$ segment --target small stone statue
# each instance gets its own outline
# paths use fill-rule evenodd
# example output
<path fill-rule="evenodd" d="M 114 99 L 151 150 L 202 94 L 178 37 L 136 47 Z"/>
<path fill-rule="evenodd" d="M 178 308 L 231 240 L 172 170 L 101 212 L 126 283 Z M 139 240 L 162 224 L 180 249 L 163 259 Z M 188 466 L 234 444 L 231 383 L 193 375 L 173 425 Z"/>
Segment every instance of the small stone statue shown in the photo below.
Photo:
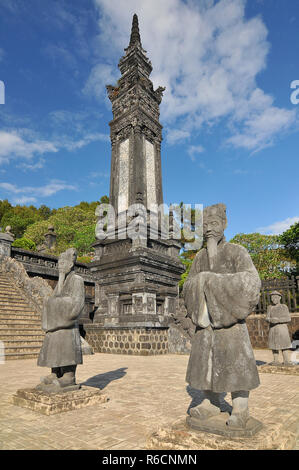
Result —
<path fill-rule="evenodd" d="M 282 351 L 284 365 L 292 365 L 289 359 L 289 353 L 288 349 L 292 348 L 290 336 L 287 324 L 291 322 L 291 317 L 287 306 L 280 303 L 282 296 L 278 291 L 272 291 L 270 294 L 271 301 L 273 305 L 268 305 L 267 312 L 266 321 L 270 323 L 269 340 L 269 349 L 272 349 L 274 360 L 269 365 L 281 365 L 279 361 L 279 351 Z"/>
<path fill-rule="evenodd" d="M 79 330 L 77 321 L 84 307 L 85 299 L 84 281 L 81 276 L 75 274 L 74 269 L 77 254 L 75 249 L 71 248 L 60 255 L 58 262 L 59 279 L 53 293 L 45 302 L 42 319 L 42 325 L 43 329 L 46 333 L 38 360 L 38 365 L 51 368 L 52 372 L 49 376 L 41 378 L 41 383 L 36 388 L 43 391 L 52 392 L 71 390 L 79 388 L 76 384 L 75 373 L 77 364 L 82 364 L 82 354 Z"/>
<path fill-rule="evenodd" d="M 190 410 L 190 418 L 186 418 L 189 424 L 211 418 L 221 414 L 221 396 L 222 392 L 230 392 L 232 397 L 232 412 L 225 423 L 227 428 L 244 429 L 249 419 L 248 403 L 249 391 L 259 386 L 259 377 L 245 319 L 251 313 L 258 302 L 261 284 L 260 278 L 246 249 L 240 245 L 227 243 L 224 236 L 224 230 L 227 224 L 225 204 L 217 204 L 203 209 L 203 232 L 207 247 L 200 250 L 196 255 L 183 289 L 183 294 L 188 315 L 196 326 L 187 372 L 186 380 L 191 387 L 202 391 L 204 398 L 203 402 Z"/>
<path fill-rule="evenodd" d="M 14 242 L 15 236 L 12 232 L 11 233 L 12 228 L 11 226 L 7 226 L 5 229 L 5 234 L 11 237 L 11 238 Z"/>
<path fill-rule="evenodd" d="M 40 245 L 37 246 L 37 251 L 42 254 L 45 254 L 52 251 L 56 249 L 56 243 L 57 235 L 55 232 L 54 226 L 49 224 L 48 228 L 48 232 L 44 234 L 44 242 Z"/>

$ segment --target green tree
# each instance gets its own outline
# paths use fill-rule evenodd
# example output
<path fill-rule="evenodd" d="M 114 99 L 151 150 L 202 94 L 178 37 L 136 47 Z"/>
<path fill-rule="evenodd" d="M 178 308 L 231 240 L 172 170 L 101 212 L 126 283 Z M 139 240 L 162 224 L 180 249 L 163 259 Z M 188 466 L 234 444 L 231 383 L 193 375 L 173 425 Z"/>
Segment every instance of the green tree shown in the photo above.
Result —
<path fill-rule="evenodd" d="M 50 216 L 48 220 L 35 223 L 27 228 L 24 236 L 34 241 L 37 246 L 44 242 L 44 236 L 50 224 L 54 226 L 57 237 L 56 249 L 53 253 L 58 255 L 70 247 L 75 246 L 75 242 L 79 248 L 80 254 L 83 254 L 90 251 L 90 244 L 88 247 L 88 240 L 92 241 L 91 234 L 94 229 L 96 221 L 94 211 L 90 208 L 87 210 L 83 210 L 77 207 L 65 207 L 57 210 L 55 214 Z"/>
<path fill-rule="evenodd" d="M 3 200 L 0 200 L 0 221 L 1 221 L 4 214 L 11 211 L 12 207 L 12 206 L 7 199 Z M 5 230 L 5 227 L 2 227 L 2 229 L 4 228 Z"/>
<path fill-rule="evenodd" d="M 23 237 L 15 240 L 12 245 L 13 247 L 22 248 L 26 250 L 33 251 L 37 250 L 36 249 L 36 246 L 34 242 L 27 238 Z"/>
<path fill-rule="evenodd" d="M 241 233 L 236 235 L 230 242 L 244 246 L 248 251 L 256 268 L 258 271 L 261 279 L 281 278 L 286 277 L 287 273 L 286 268 L 291 261 L 285 249 L 280 245 L 280 237 L 276 235 L 263 235 L 259 233 L 245 234 Z"/>
<path fill-rule="evenodd" d="M 40 216 L 43 220 L 47 220 L 52 214 L 52 212 L 50 208 L 45 205 L 41 205 L 39 209 L 38 208 L 38 212 Z"/>
<path fill-rule="evenodd" d="M 293 260 L 293 264 L 296 265 L 291 270 L 291 274 L 299 275 L 299 222 L 297 222 L 281 235 L 279 239 L 281 244 L 284 248 L 290 260 Z"/>
<path fill-rule="evenodd" d="M 96 224 L 86 226 L 76 233 L 76 234 L 73 241 L 73 245 L 77 250 L 80 255 L 82 255 L 90 252 L 91 250 L 91 245 L 96 241 L 95 234 L 95 230 Z"/>

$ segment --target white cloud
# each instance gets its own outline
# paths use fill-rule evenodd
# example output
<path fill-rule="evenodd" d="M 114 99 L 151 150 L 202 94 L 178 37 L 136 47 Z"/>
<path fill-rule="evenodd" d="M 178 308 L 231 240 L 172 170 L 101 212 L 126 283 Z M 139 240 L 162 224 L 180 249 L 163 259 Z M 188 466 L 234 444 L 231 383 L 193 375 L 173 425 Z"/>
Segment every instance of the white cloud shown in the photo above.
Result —
<path fill-rule="evenodd" d="M 31 160 L 36 156 L 40 156 L 47 153 L 56 153 L 60 150 L 65 149 L 69 151 L 73 151 L 81 148 L 92 142 L 99 141 L 109 141 L 109 135 L 101 133 L 87 133 L 84 137 L 74 140 L 67 136 L 62 136 L 54 138 L 52 141 L 48 140 L 42 140 L 37 137 L 34 132 L 29 129 L 19 129 L 21 130 L 5 131 L 0 131 L 0 164 L 7 163 L 12 159 L 22 159 Z M 44 158 L 40 158 L 38 162 L 34 163 L 23 163 L 21 166 L 25 169 L 38 169 L 43 167 L 45 162 Z"/>
<path fill-rule="evenodd" d="M 68 184 L 63 181 L 59 180 L 53 180 L 44 186 L 36 187 L 29 186 L 19 187 L 14 184 L 8 183 L 6 182 L 0 183 L 0 188 L 6 192 L 16 195 L 21 195 L 14 198 L 13 202 L 23 204 L 30 202 L 36 202 L 38 198 L 48 197 L 53 195 L 60 191 L 65 190 L 77 190 L 77 186 Z"/>
<path fill-rule="evenodd" d="M 282 221 L 276 222 L 266 227 L 262 227 L 257 229 L 257 232 L 264 234 L 273 235 L 277 235 L 281 234 L 287 230 L 294 224 L 298 222 L 299 222 L 299 216 L 294 216 L 296 217 L 290 217 Z"/>
<path fill-rule="evenodd" d="M 106 172 L 91 172 L 89 176 L 91 178 L 109 178 L 110 176 L 110 174 Z"/>
<path fill-rule="evenodd" d="M 31 197 L 24 196 L 20 197 L 14 198 L 14 204 L 25 205 L 29 204 L 33 204 L 37 202 L 37 199 L 35 197 Z"/>
<path fill-rule="evenodd" d="M 190 132 L 185 130 L 177 129 L 169 129 L 167 133 L 167 142 L 172 145 L 184 140 L 190 137 Z"/>
<path fill-rule="evenodd" d="M 27 171 L 27 170 L 34 171 L 40 169 L 44 167 L 46 161 L 44 158 L 40 158 L 36 163 L 22 163 L 17 167 Z"/>
<path fill-rule="evenodd" d="M 226 141 L 230 145 L 255 151 L 271 145 L 276 137 L 290 128 L 295 123 L 296 111 L 275 107 L 273 98 L 258 88 L 256 82 L 257 75 L 265 68 L 269 45 L 267 38 L 268 31 L 261 17 L 246 19 L 245 14 L 246 0 L 208 0 L 199 2 L 178 0 L 128 0 L 124 3 L 117 0 L 93 0 L 99 11 L 99 44 L 103 63 L 94 66 L 86 84 L 84 90 L 102 99 L 105 93 L 105 85 L 115 81 L 120 75 L 115 64 L 123 53 L 123 48 L 128 46 L 133 12 L 138 13 L 142 44 L 154 67 L 152 78 L 155 86 L 167 86 L 161 106 L 161 119 L 170 128 L 167 137 L 169 143 L 174 143 L 184 139 L 189 139 L 205 124 L 212 125 L 224 120 L 230 135 Z"/>
<path fill-rule="evenodd" d="M 98 64 L 92 68 L 90 75 L 84 87 L 83 92 L 88 95 L 95 96 L 101 100 L 106 96 L 106 92 L 105 85 L 115 83 L 119 77 L 116 68 L 106 64 Z"/>
<path fill-rule="evenodd" d="M 203 153 L 206 150 L 200 145 L 196 145 L 198 146 L 190 145 L 188 149 L 188 153 L 192 161 L 195 161 L 196 159 L 195 155 Z"/>
<path fill-rule="evenodd" d="M 37 140 L 34 142 L 27 141 L 15 131 L 10 132 L 4 131 L 0 131 L 0 164 L 9 161 L 9 159 L 15 157 L 19 157 L 27 159 L 31 159 L 36 154 L 40 155 L 49 152 L 57 152 L 58 148 L 51 142 L 43 140 Z"/>

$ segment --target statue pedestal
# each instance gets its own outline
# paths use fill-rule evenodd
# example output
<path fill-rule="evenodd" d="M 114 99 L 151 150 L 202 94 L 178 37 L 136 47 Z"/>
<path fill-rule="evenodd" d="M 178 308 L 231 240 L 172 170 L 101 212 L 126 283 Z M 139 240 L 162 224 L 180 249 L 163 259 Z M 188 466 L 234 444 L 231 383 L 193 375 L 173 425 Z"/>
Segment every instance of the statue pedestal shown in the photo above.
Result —
<path fill-rule="evenodd" d="M 280 374 L 291 375 L 299 375 L 299 364 L 285 365 L 281 363 L 276 365 L 272 364 L 268 364 L 260 365 L 258 368 L 259 372 L 262 373 Z"/>
<path fill-rule="evenodd" d="M 224 412 L 216 416 L 203 420 L 197 419 L 193 417 L 188 416 L 186 419 L 187 426 L 194 430 L 199 431 L 215 434 L 223 436 L 230 438 L 241 437 L 250 437 L 254 436 L 257 432 L 261 430 L 263 426 L 261 422 L 252 417 L 249 418 L 246 425 L 246 428 L 239 428 L 229 427 L 226 423 L 230 415 Z"/>
<path fill-rule="evenodd" d="M 215 432 L 216 428 L 221 429 L 222 424 L 211 422 L 206 426 L 210 430 L 198 430 L 192 429 L 187 425 L 185 416 L 181 416 L 178 420 L 167 426 L 162 427 L 148 437 L 146 444 L 146 450 L 192 450 L 196 451 L 203 450 L 290 450 L 295 448 L 296 444 L 296 433 L 297 419 L 292 420 L 294 425 L 290 426 L 290 419 L 282 419 L 276 422 L 269 420 L 260 427 L 258 432 L 254 435 L 246 437 L 233 437 Z M 257 431 L 257 421 L 252 418 L 252 422 L 247 424 L 253 433 L 254 427 Z M 226 415 L 222 418 L 225 424 L 228 413 L 220 413 Z"/>
<path fill-rule="evenodd" d="M 30 409 L 33 411 L 46 415 L 50 415 L 69 411 L 82 408 L 87 406 L 101 404 L 108 401 L 108 397 L 102 393 L 99 389 L 83 386 L 82 388 L 71 391 L 67 391 L 58 393 L 51 393 L 35 389 L 37 388 L 27 389 L 19 389 L 12 398 L 12 403 L 17 406 Z"/>

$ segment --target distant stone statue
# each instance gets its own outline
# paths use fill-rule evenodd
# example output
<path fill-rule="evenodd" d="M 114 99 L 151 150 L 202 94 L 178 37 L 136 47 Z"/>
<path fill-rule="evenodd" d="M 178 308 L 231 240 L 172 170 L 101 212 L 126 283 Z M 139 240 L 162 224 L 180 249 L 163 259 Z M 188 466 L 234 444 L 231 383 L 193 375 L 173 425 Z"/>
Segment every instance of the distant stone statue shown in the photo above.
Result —
<path fill-rule="evenodd" d="M 82 354 L 80 337 L 78 323 L 78 319 L 84 307 L 85 299 L 84 280 L 74 272 L 74 267 L 77 255 L 76 250 L 72 248 L 61 254 L 58 261 L 59 279 L 54 291 L 52 295 L 45 302 L 42 318 L 42 328 L 46 333 L 38 360 L 38 366 L 49 367 L 52 369 L 52 373 L 48 376 L 41 378 L 41 383 L 36 388 L 46 391 L 53 391 L 80 388 L 76 385 L 75 374 L 77 364 L 82 364 Z"/>
<path fill-rule="evenodd" d="M 14 242 L 15 236 L 12 232 L 11 233 L 12 228 L 11 226 L 7 226 L 5 229 L 5 234 L 11 237 L 11 238 Z"/>
<path fill-rule="evenodd" d="M 239 245 L 227 243 L 224 236 L 224 230 L 227 224 L 225 204 L 217 204 L 203 209 L 203 232 L 207 247 L 200 250 L 195 258 L 184 286 L 183 291 L 187 314 L 196 326 L 187 372 L 186 380 L 191 387 L 202 391 L 204 398 L 203 403 L 190 409 L 190 417 L 199 420 L 204 420 L 220 414 L 221 392 L 231 392 L 232 400 L 232 412 L 225 423 L 227 428 L 245 428 L 249 417 L 248 405 L 249 391 L 259 386 L 259 377 L 245 319 L 251 313 L 258 302 L 261 285 L 260 278 L 246 249 Z"/>
<path fill-rule="evenodd" d="M 44 234 L 44 242 L 36 248 L 39 253 L 47 253 L 54 250 L 56 247 L 56 243 L 57 235 L 55 232 L 54 226 L 50 225 L 49 224 L 48 231 L 48 232 Z"/>
<path fill-rule="evenodd" d="M 269 338 L 269 349 L 272 349 L 274 360 L 269 365 L 280 365 L 279 358 L 279 351 L 282 351 L 284 365 L 292 365 L 289 359 L 289 350 L 292 346 L 289 332 L 287 324 L 291 322 L 291 317 L 287 305 L 281 304 L 281 294 L 277 291 L 272 291 L 270 294 L 271 301 L 273 305 L 268 305 L 267 312 L 266 321 L 270 323 Z"/>

